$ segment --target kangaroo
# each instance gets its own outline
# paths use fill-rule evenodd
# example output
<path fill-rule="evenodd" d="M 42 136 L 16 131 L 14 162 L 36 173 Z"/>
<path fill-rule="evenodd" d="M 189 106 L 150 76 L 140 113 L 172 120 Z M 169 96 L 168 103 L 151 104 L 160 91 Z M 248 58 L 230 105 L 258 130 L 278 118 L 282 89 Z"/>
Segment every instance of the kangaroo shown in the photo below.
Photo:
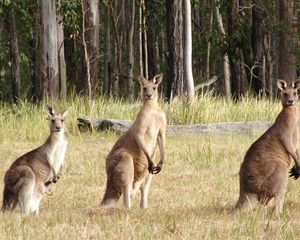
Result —
<path fill-rule="evenodd" d="M 40 202 L 45 192 L 47 187 L 52 181 L 56 182 L 61 170 L 64 161 L 67 144 L 64 132 L 64 122 L 67 115 L 67 110 L 61 113 L 56 113 L 52 107 L 48 106 L 48 112 L 50 119 L 50 135 L 44 144 L 37 148 L 23 155 L 14 161 L 10 167 L 6 172 L 4 178 L 4 186 L 2 210 L 4 212 L 8 210 L 12 210 L 19 204 L 22 212 L 26 214 L 33 213 L 38 214 Z"/>
<path fill-rule="evenodd" d="M 282 110 L 277 117 L 275 122 L 260 138 L 253 143 L 247 152 L 241 165 L 239 174 L 240 178 L 240 194 L 236 205 L 232 212 L 247 209 L 258 200 L 262 205 L 268 205 L 269 201 L 274 198 L 275 202 L 275 208 L 277 215 L 281 213 L 283 208 L 285 190 L 288 178 L 288 170 L 293 158 L 297 167 L 292 171 L 296 171 L 300 165 L 297 148 L 298 138 L 298 109 L 296 105 L 298 98 L 297 91 L 300 86 L 300 80 L 295 81 L 288 85 L 284 80 L 278 80 L 277 85 L 281 93 Z"/>
<path fill-rule="evenodd" d="M 153 174 L 157 174 L 161 171 L 165 156 L 165 140 L 166 118 L 165 114 L 158 104 L 158 86 L 163 78 L 163 74 L 157 74 L 150 82 L 142 76 L 138 77 L 141 85 L 141 92 L 143 104 L 141 109 L 137 116 L 135 121 L 127 132 L 117 140 L 106 159 L 107 184 L 105 193 L 102 201 L 100 207 L 107 207 L 117 202 L 123 193 L 123 203 L 127 208 L 131 208 L 131 196 L 139 190 L 141 191 L 140 208 L 147 208 L 147 200 L 149 188 Z M 160 152 L 160 161 L 156 167 L 152 160 L 156 151 L 158 145 Z"/>

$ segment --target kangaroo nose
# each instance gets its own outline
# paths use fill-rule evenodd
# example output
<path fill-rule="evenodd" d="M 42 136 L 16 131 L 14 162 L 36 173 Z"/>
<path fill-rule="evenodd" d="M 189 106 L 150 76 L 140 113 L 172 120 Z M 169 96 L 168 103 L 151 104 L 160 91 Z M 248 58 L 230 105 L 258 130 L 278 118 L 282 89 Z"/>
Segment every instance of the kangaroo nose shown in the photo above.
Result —
<path fill-rule="evenodd" d="M 294 102 L 294 100 L 293 99 L 289 99 L 288 102 L 289 104 L 293 104 Z"/>
<path fill-rule="evenodd" d="M 59 126 L 54 127 L 57 129 L 55 130 L 59 132 L 61 129 L 61 127 Z"/>
<path fill-rule="evenodd" d="M 151 93 L 147 93 L 147 97 L 151 98 L 150 97 L 153 95 Z"/>

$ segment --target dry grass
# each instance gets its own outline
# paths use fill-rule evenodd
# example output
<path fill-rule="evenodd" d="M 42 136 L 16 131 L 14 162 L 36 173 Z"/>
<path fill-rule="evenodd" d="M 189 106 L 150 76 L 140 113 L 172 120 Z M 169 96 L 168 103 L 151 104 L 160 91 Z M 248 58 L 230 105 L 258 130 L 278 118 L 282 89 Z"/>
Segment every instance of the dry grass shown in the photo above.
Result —
<path fill-rule="evenodd" d="M 252 211 L 234 216 L 227 213 L 235 204 L 238 197 L 238 172 L 244 153 L 257 136 L 226 135 L 222 136 L 198 135 L 167 135 L 167 159 L 162 172 L 154 177 L 151 185 L 149 197 L 149 208 L 145 210 L 139 210 L 139 194 L 134 198 L 132 210 L 124 210 L 121 203 L 113 210 L 106 212 L 92 211 L 91 207 L 96 205 L 100 202 L 104 192 L 106 177 L 104 159 L 118 137 L 115 133 L 81 133 L 76 130 L 75 119 L 80 111 L 76 110 L 70 116 L 68 122 L 68 135 L 69 145 L 67 153 L 64 174 L 57 184 L 52 185 L 53 195 L 43 197 L 39 216 L 24 216 L 18 211 L 1 215 L 0 225 L 0 239 L 298 239 L 300 235 L 300 198 L 299 185 L 297 181 L 289 180 L 284 208 L 284 212 L 280 218 L 275 216 L 271 207 L 267 210 L 259 208 Z M 33 109 L 26 108 L 20 116 L 8 112 L 8 108 L 0 110 L 0 176 L 3 180 L 4 173 L 14 159 L 27 151 L 40 145 L 46 137 L 48 131 L 46 125 L 45 114 L 41 113 L 41 108 Z M 4 188 L 2 182 L 0 188 Z"/>

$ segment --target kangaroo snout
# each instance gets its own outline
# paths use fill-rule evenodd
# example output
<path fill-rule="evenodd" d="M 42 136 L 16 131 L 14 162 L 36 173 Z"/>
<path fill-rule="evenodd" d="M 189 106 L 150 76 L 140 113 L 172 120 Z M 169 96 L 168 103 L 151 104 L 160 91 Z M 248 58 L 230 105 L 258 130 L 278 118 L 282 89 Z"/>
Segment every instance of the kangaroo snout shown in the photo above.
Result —
<path fill-rule="evenodd" d="M 294 99 L 289 99 L 288 102 L 289 105 L 294 105 L 295 101 Z"/>

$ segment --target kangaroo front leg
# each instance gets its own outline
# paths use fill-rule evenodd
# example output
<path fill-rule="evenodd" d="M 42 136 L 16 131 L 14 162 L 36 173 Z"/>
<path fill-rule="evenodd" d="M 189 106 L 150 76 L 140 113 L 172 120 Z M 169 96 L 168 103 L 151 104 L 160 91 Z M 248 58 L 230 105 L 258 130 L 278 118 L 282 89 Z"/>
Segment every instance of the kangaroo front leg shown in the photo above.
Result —
<path fill-rule="evenodd" d="M 139 147 L 141 148 L 145 155 L 147 159 L 148 163 L 148 171 L 152 174 L 154 173 L 155 167 L 155 166 L 150 156 L 146 147 L 146 145 L 144 141 L 144 134 L 142 133 L 138 133 L 136 134 L 135 135 L 135 139 Z"/>
<path fill-rule="evenodd" d="M 161 171 L 163 163 L 164 163 L 165 157 L 165 131 L 164 129 L 160 129 L 158 136 L 158 139 L 157 139 L 159 147 L 160 153 L 160 160 L 158 164 L 154 169 L 153 173 L 156 174 L 157 174 Z"/>
<path fill-rule="evenodd" d="M 289 176 L 295 179 L 295 180 L 299 178 L 300 174 L 300 167 L 295 161 L 295 165 L 291 168 L 289 172 L 290 174 Z M 299 160 L 299 154 L 298 150 L 296 150 L 296 154 Z"/>
<path fill-rule="evenodd" d="M 296 165 L 299 166 L 300 166 L 300 162 L 299 157 L 297 153 L 297 150 L 295 151 L 292 146 L 290 142 L 288 140 L 284 139 L 280 139 L 281 144 L 282 144 L 287 152 L 292 156 L 294 160 Z"/>

